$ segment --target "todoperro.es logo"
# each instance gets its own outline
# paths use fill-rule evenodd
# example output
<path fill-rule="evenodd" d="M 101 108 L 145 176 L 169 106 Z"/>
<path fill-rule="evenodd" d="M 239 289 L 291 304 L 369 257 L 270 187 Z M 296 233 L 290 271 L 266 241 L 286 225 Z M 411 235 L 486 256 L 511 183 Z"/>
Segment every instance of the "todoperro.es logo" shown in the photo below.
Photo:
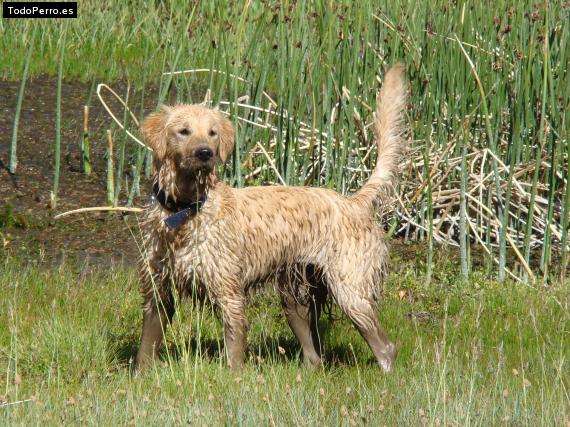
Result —
<path fill-rule="evenodd" d="M 3 18 L 77 18 L 77 2 L 8 2 L 4 1 L 2 5 L 3 14 Z"/>

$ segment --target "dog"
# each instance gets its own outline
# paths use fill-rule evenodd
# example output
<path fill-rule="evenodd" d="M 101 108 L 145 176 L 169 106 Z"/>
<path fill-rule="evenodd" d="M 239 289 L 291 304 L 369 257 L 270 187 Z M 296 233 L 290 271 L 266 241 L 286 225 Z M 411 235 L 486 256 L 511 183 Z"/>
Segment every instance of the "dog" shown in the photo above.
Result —
<path fill-rule="evenodd" d="M 374 131 L 377 147 L 377 163 L 368 181 L 354 194 L 347 196 L 322 188 L 264 186 L 234 189 L 215 179 L 215 166 L 227 160 L 234 147 L 234 130 L 231 122 L 222 112 L 199 105 L 165 106 L 145 119 L 141 127 L 145 143 L 154 151 L 154 172 L 153 196 L 141 222 L 144 238 L 142 267 L 143 321 L 142 339 L 136 360 L 136 369 L 141 370 L 153 359 L 161 345 L 164 331 L 174 315 L 174 295 L 197 294 L 210 299 L 220 308 L 224 331 L 226 356 L 229 367 L 238 368 L 243 365 L 248 325 L 246 314 L 246 296 L 249 289 L 270 279 L 276 280 L 287 321 L 301 345 L 304 361 L 310 366 L 321 366 L 321 345 L 317 328 L 319 315 L 328 293 L 354 324 L 373 352 L 379 366 L 385 371 L 392 370 L 397 349 L 385 334 L 377 319 L 377 300 L 387 271 L 388 253 L 383 231 L 374 216 L 382 195 L 393 186 L 398 166 L 407 143 L 404 113 L 408 88 L 403 65 L 396 65 L 388 71 L 378 95 L 374 123 Z"/>

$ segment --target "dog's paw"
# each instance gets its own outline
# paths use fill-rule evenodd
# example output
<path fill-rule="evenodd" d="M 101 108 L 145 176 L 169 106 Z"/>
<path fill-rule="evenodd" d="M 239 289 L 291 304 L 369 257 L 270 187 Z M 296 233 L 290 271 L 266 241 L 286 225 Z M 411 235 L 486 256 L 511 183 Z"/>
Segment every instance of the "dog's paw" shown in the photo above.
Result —
<path fill-rule="evenodd" d="M 392 371 L 394 363 L 396 358 L 397 352 L 396 346 L 392 342 L 386 346 L 383 352 L 383 357 L 379 360 L 379 364 L 382 369 L 386 372 Z"/>

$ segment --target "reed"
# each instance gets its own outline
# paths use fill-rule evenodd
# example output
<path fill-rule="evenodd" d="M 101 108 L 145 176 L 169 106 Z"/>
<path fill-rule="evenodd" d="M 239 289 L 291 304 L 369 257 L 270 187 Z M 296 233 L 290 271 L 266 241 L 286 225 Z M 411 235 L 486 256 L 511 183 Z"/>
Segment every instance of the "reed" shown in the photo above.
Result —
<path fill-rule="evenodd" d="M 561 259 L 560 278 L 562 283 L 564 283 L 568 269 L 568 234 L 570 226 L 570 174 L 567 168 L 566 175 L 566 185 L 562 216 L 562 225 L 561 248 Z M 567 143 L 566 152 L 570 154 L 570 125 L 566 131 L 566 139 Z"/>
<path fill-rule="evenodd" d="M 26 83 L 33 52 L 35 45 L 34 46 L 38 26 L 34 26 L 32 33 L 28 41 L 28 49 L 20 83 L 13 124 L 10 151 L 10 155 L 9 170 L 11 174 L 15 174 L 17 167 L 17 147 L 18 129 Z"/>
<path fill-rule="evenodd" d="M 205 2 L 188 5 L 181 2 L 146 4 L 145 13 L 135 17 L 121 1 L 108 2 L 108 11 L 117 21 L 131 24 L 117 27 L 100 13 L 96 2 L 86 0 L 82 7 L 85 18 L 68 23 L 68 37 L 77 49 L 77 60 L 66 64 L 66 75 L 103 81 L 127 77 L 135 90 L 158 85 L 157 102 L 208 102 L 228 112 L 236 126 L 237 145 L 232 160 L 221 171 L 224 180 L 239 187 L 266 183 L 322 186 L 350 194 L 366 180 L 375 160 L 370 128 L 374 97 L 387 65 L 406 61 L 411 85 L 409 118 L 414 130 L 412 149 L 402 165 L 404 172 L 390 228 L 396 237 L 406 236 L 458 248 L 463 274 L 468 271 L 471 244 L 478 246 L 488 255 L 488 264 L 499 279 L 513 276 L 523 281 L 532 279 L 538 270 L 551 271 L 550 265 L 569 248 L 562 205 L 566 198 L 568 154 L 565 111 L 570 103 L 570 75 L 565 66 L 570 37 L 567 4 L 556 2 L 537 4 L 500 0 L 491 6 L 480 3 L 468 3 L 452 9 L 445 1 L 422 2 L 398 0 L 383 4 L 366 0 L 352 4 L 305 2 L 275 4 L 223 2 L 219 8 Z M 40 70 L 56 74 L 58 27 L 46 21 L 42 28 L 42 43 L 37 39 L 29 68 L 32 76 Z M 134 203 L 140 175 L 150 176 L 150 157 L 131 151 L 127 143 L 123 170 L 133 170 L 133 179 L 126 203 Z M 9 77 L 23 68 L 27 46 L 8 50 L 8 59 L 0 65 L 0 73 Z M 27 28 L 16 21 L 0 41 L 0 48 L 6 47 L 6 39 L 19 40 Z M 138 112 L 144 101 L 132 98 L 129 106 Z"/>
<path fill-rule="evenodd" d="M 134 165 L 132 165 L 133 181 L 127 200 L 127 206 L 132 206 L 135 197 L 140 195 L 140 180 L 143 169 L 145 165 L 145 161 L 151 154 L 145 147 L 138 147 L 137 150 L 136 160 Z M 143 71 L 139 105 L 140 110 L 139 115 L 139 124 L 143 121 L 145 112 L 144 109 L 146 81 L 146 73 Z M 146 56 L 149 57 L 149 49 L 147 49 Z"/>
<path fill-rule="evenodd" d="M 61 28 L 60 49 L 58 59 L 57 87 L 56 98 L 56 119 L 55 128 L 56 132 L 55 143 L 54 178 L 53 183 L 53 200 L 52 207 L 53 209 L 57 208 L 60 168 L 61 152 L 61 114 L 62 92 L 63 67 L 65 52 L 67 31 L 65 26 L 62 23 Z"/>
<path fill-rule="evenodd" d="M 126 130 L 129 126 L 129 105 L 131 88 L 130 83 L 127 86 L 125 98 L 125 103 L 123 111 L 122 126 L 123 130 L 120 135 L 118 147 L 118 154 L 117 169 L 115 175 L 114 204 L 112 205 L 117 206 L 119 203 L 119 199 L 122 188 L 122 183 L 125 166 L 126 145 L 128 137 Z"/>
<path fill-rule="evenodd" d="M 460 257 L 461 273 L 464 280 L 468 280 L 469 276 L 468 247 L 469 242 L 468 241 L 469 230 L 467 228 L 467 196 L 466 196 L 468 177 L 467 164 L 467 122 L 463 128 L 461 155 L 461 167 L 460 190 L 460 207 L 459 230 Z"/>
<path fill-rule="evenodd" d="M 107 192 L 107 203 L 110 207 L 115 205 L 115 196 L 114 191 L 115 187 L 114 178 L 114 165 L 113 142 L 113 138 L 112 133 L 110 129 L 108 129 L 107 132 L 107 170 L 106 184 Z"/>
<path fill-rule="evenodd" d="M 81 151 L 82 167 L 83 171 L 87 176 L 91 175 L 90 145 L 89 140 L 89 106 L 85 104 L 83 114 L 83 136 L 81 146 Z"/>
<path fill-rule="evenodd" d="M 433 252 L 434 251 L 433 242 L 433 231 L 434 227 L 433 220 L 433 201 L 432 188 L 429 164 L 428 160 L 429 152 L 429 148 L 425 151 L 424 159 L 427 187 L 427 197 L 426 204 L 428 227 L 428 247 L 426 265 L 426 283 L 430 283 L 432 276 Z"/>

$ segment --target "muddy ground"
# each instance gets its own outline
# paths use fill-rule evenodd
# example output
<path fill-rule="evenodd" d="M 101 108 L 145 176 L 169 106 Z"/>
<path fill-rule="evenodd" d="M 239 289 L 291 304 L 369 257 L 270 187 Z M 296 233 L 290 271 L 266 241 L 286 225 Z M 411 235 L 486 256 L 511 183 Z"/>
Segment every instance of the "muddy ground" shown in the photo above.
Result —
<path fill-rule="evenodd" d="M 42 260 L 48 264 L 59 263 L 63 259 L 72 259 L 94 265 L 105 265 L 125 262 L 133 259 L 137 252 L 135 243 L 127 226 L 136 227 L 136 218 L 132 215 L 125 217 L 119 214 L 95 213 L 74 215 L 63 219 L 53 220 L 54 215 L 76 208 L 106 205 L 106 172 L 107 168 L 106 149 L 107 145 L 106 130 L 111 127 L 111 120 L 94 94 L 90 110 L 90 135 L 92 174 L 89 178 L 82 172 L 80 147 L 83 131 L 83 107 L 89 100 L 90 84 L 72 81 L 64 81 L 62 87 L 62 125 L 60 182 L 58 204 L 55 210 L 50 209 L 50 193 L 53 188 L 55 148 L 56 95 L 57 83 L 55 79 L 40 77 L 27 81 L 20 119 L 18 137 L 18 166 L 15 175 L 10 174 L 8 168 L 11 136 L 19 86 L 19 82 L 0 81 L 0 198 L 0 256 L 15 254 Z M 142 196 L 135 200 L 135 206 L 144 204 L 148 184 L 144 178 L 141 184 Z M 150 89 L 147 95 L 146 111 L 152 111 L 155 101 L 154 90 Z M 126 84 L 118 83 L 111 86 L 122 95 L 126 92 Z M 120 106 L 111 103 L 114 111 L 121 113 Z M 136 148 L 129 142 L 131 152 Z M 139 94 L 133 93 L 133 98 Z"/>
<path fill-rule="evenodd" d="M 107 138 L 106 131 L 112 126 L 112 121 L 94 94 L 90 106 L 90 135 L 92 174 L 89 178 L 82 172 L 80 148 L 83 131 L 83 107 L 88 101 L 91 85 L 75 81 L 64 81 L 62 89 L 62 125 L 60 182 L 58 204 L 56 210 L 50 209 L 50 193 L 53 187 L 57 81 L 50 78 L 41 77 L 28 80 L 23 102 L 18 135 L 18 168 L 13 176 L 8 171 L 11 136 L 19 86 L 19 82 L 0 80 L 0 202 L 0 259 L 10 255 L 22 256 L 49 266 L 57 265 L 64 260 L 96 268 L 104 268 L 119 264 L 133 265 L 138 256 L 137 241 L 138 225 L 136 216 L 113 213 L 93 213 L 79 214 L 55 220 L 53 215 L 77 208 L 106 205 Z M 425 247 L 394 240 L 392 247 L 392 256 L 421 266 L 425 261 Z M 152 111 L 156 104 L 156 89 L 150 88 L 145 91 L 145 113 Z M 143 178 L 141 184 L 141 196 L 134 201 L 135 207 L 144 205 L 150 190 L 148 181 Z M 121 82 L 109 85 L 120 94 L 125 96 L 127 84 Z M 438 258 L 456 258 L 455 250 L 438 251 Z M 115 112 L 121 114 L 121 107 L 106 96 L 106 100 Z M 131 97 L 140 107 L 140 94 L 131 91 Z M 134 143 L 129 141 L 130 152 L 134 153 Z M 124 193 L 120 204 L 125 206 L 126 200 Z"/>

